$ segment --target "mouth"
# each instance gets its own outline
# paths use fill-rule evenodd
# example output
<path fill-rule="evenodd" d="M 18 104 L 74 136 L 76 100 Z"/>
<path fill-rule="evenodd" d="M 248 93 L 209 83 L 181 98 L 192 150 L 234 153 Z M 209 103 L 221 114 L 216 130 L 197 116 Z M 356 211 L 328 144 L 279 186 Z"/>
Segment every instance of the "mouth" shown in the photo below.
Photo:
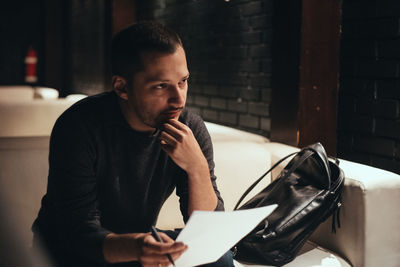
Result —
<path fill-rule="evenodd" d="M 179 116 L 179 115 L 181 112 L 183 108 L 179 108 L 177 109 L 169 110 L 162 113 L 165 116 L 169 118 L 174 118 L 178 116 Z"/>

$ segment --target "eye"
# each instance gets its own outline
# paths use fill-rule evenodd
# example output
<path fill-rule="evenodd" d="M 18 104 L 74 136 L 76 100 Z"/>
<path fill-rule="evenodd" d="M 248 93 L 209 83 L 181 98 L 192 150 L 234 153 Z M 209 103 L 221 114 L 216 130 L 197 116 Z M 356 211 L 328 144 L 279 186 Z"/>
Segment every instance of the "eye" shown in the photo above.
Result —
<path fill-rule="evenodd" d="M 161 83 L 156 85 L 153 87 L 156 89 L 163 89 L 167 87 L 167 84 L 165 83 Z"/>
<path fill-rule="evenodd" d="M 179 82 L 180 87 L 181 86 L 185 85 L 188 81 L 188 78 L 185 78 L 183 79 Z"/>

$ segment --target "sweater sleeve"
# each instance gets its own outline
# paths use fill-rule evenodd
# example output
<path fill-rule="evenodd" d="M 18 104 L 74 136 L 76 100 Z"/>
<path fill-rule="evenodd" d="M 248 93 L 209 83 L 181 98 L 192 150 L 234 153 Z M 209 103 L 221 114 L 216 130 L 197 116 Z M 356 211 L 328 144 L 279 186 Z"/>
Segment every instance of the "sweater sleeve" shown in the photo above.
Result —
<path fill-rule="evenodd" d="M 98 207 L 96 166 L 96 148 L 87 126 L 79 116 L 71 112 L 61 116 L 57 121 L 53 129 L 50 141 L 49 168 L 49 173 L 47 193 L 44 201 L 46 205 L 43 212 L 48 228 L 44 230 L 50 238 L 61 251 L 61 255 L 68 255 L 89 261 L 104 262 L 103 251 L 103 243 L 105 236 L 111 232 L 100 225 L 100 213 Z"/>
<path fill-rule="evenodd" d="M 214 169 L 215 165 L 214 161 L 213 148 L 211 138 L 203 120 L 198 116 L 194 114 L 190 113 L 189 118 L 192 118 L 187 122 L 185 122 L 191 129 L 208 163 L 210 175 L 211 182 L 218 200 L 217 205 L 214 211 L 224 211 L 224 203 L 216 183 L 217 178 L 214 173 Z M 185 224 L 189 218 L 188 213 L 188 187 L 187 176 L 185 176 L 185 179 L 179 179 L 177 186 L 177 194 L 179 197 L 180 204 L 180 208 Z"/>

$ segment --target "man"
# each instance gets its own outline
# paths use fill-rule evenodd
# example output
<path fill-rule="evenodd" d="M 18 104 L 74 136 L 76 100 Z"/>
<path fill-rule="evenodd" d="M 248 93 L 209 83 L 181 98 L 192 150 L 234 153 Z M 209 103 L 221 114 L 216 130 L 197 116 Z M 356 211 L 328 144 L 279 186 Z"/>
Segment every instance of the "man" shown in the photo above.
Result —
<path fill-rule="evenodd" d="M 78 102 L 61 115 L 54 127 L 50 141 L 49 172 L 47 192 L 42 201 L 42 206 L 33 228 L 36 243 L 40 239 L 50 252 L 58 266 L 106 266 L 113 263 L 127 263 L 120 266 L 169 266 L 168 253 L 176 260 L 188 248 L 183 244 L 172 240 L 176 233 L 160 233 L 164 243 L 157 242 L 148 231 L 155 222 L 161 206 L 175 188 L 180 199 L 180 209 L 186 222 L 193 210 L 223 210 L 223 202 L 215 182 L 212 146 L 209 135 L 201 118 L 184 109 L 187 94 L 189 73 L 181 40 L 176 33 L 155 22 L 142 22 L 125 29 L 114 38 L 112 46 L 113 91 L 90 97 Z M 227 253 L 214 266 L 233 266 L 231 254 Z"/>

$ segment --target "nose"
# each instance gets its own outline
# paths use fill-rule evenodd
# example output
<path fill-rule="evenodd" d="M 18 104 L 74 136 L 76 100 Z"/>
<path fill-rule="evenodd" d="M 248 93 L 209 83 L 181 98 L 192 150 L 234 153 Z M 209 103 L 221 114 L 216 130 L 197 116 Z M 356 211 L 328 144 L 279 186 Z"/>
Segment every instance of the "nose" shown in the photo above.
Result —
<path fill-rule="evenodd" d="M 179 107 L 183 106 L 185 104 L 187 89 L 186 87 L 184 88 L 179 87 L 179 85 L 175 85 L 170 87 L 170 95 L 169 102 L 173 104 L 175 104 Z"/>

